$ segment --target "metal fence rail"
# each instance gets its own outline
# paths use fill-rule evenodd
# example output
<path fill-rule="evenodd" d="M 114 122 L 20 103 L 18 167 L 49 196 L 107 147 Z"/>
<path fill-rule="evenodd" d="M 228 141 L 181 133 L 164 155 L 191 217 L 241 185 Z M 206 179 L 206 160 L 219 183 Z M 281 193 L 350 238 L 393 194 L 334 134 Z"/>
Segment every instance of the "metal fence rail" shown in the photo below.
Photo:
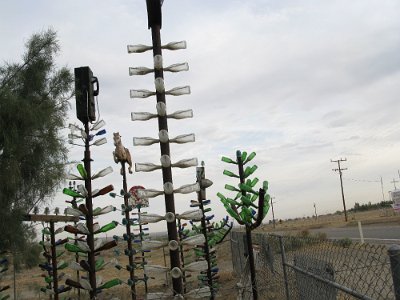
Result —
<path fill-rule="evenodd" d="M 339 240 L 328 240 L 323 237 L 299 236 L 284 236 L 265 234 L 253 234 L 258 287 L 260 291 L 260 299 L 285 299 L 289 300 L 300 299 L 315 300 L 328 299 L 400 299 L 400 293 L 396 297 L 394 291 L 395 281 L 399 287 L 400 273 L 398 269 L 400 265 L 400 251 L 388 255 L 388 246 L 384 245 L 355 243 L 347 239 Z M 244 232 L 231 232 L 231 245 L 234 271 L 240 276 L 245 274 L 246 260 Z M 241 287 L 242 294 L 247 294 L 242 299 L 251 299 L 251 289 Z M 393 264 L 397 269 L 391 268 L 391 259 Z M 241 285 L 246 282 L 242 276 Z"/>

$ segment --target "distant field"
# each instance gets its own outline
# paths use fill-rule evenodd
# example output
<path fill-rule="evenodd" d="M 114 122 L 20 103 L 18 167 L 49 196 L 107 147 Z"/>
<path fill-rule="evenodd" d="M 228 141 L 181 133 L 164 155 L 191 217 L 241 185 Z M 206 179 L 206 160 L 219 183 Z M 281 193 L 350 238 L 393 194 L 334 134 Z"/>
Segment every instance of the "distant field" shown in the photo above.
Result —
<path fill-rule="evenodd" d="M 348 213 L 348 222 L 345 222 L 344 214 L 338 214 L 322 215 L 317 218 L 307 218 L 288 221 L 276 222 L 275 230 L 272 224 L 264 225 L 257 230 L 266 231 L 280 231 L 303 230 L 330 227 L 334 227 L 357 226 L 359 220 L 363 225 L 380 224 L 400 224 L 400 214 L 394 212 L 392 208 L 387 208 L 385 209 L 373 210 L 364 212 Z"/>

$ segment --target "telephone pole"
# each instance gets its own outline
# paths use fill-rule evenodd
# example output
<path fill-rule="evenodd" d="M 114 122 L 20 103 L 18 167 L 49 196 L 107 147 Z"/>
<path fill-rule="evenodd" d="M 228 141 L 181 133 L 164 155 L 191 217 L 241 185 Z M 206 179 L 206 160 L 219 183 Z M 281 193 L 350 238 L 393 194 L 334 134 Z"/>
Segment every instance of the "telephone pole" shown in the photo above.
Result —
<path fill-rule="evenodd" d="M 347 168 L 341 168 L 340 162 L 342 162 L 347 161 L 346 157 L 345 159 L 340 158 L 342 159 L 334 160 L 330 159 L 332 160 L 330 161 L 338 164 L 338 168 L 336 169 L 332 169 L 333 171 L 337 171 L 339 172 L 341 188 L 342 198 L 344 210 L 345 218 L 345 222 L 347 222 L 348 221 L 346 207 L 344 194 L 343 187 L 342 175 L 342 171 L 347 170 Z"/>
<path fill-rule="evenodd" d="M 314 205 L 315 217 L 317 221 L 318 218 L 316 206 L 315 202 L 314 204 L 313 207 Z"/>

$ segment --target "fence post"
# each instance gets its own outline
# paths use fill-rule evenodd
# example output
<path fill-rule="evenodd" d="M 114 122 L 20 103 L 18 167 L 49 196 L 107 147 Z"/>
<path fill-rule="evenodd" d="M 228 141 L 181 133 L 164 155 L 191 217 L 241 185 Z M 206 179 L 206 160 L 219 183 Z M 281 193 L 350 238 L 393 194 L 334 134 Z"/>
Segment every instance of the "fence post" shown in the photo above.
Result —
<path fill-rule="evenodd" d="M 396 300 L 400 300 L 400 246 L 398 245 L 391 245 L 388 250 L 389 257 L 390 259 L 391 269 L 393 281 L 395 297 Z"/>
<path fill-rule="evenodd" d="M 290 299 L 289 292 L 288 280 L 286 262 L 286 256 L 284 247 L 283 238 L 282 236 L 278 236 L 279 240 L 281 253 L 282 263 L 284 279 L 285 286 L 286 298 L 288 300 Z"/>

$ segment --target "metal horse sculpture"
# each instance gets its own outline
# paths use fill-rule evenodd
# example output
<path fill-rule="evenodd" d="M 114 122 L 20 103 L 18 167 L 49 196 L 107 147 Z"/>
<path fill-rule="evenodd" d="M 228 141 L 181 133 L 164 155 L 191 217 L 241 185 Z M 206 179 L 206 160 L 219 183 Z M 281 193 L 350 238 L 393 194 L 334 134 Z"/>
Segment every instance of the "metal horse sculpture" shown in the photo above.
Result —
<path fill-rule="evenodd" d="M 118 162 L 125 163 L 125 162 L 129 165 L 128 170 L 131 175 L 132 173 L 132 161 L 131 156 L 129 150 L 122 145 L 120 133 L 118 132 L 114 133 L 113 134 L 114 145 L 116 146 L 115 151 L 113 151 L 113 155 L 115 163 L 120 163 Z M 121 176 L 122 174 L 122 167 L 121 169 Z"/>

